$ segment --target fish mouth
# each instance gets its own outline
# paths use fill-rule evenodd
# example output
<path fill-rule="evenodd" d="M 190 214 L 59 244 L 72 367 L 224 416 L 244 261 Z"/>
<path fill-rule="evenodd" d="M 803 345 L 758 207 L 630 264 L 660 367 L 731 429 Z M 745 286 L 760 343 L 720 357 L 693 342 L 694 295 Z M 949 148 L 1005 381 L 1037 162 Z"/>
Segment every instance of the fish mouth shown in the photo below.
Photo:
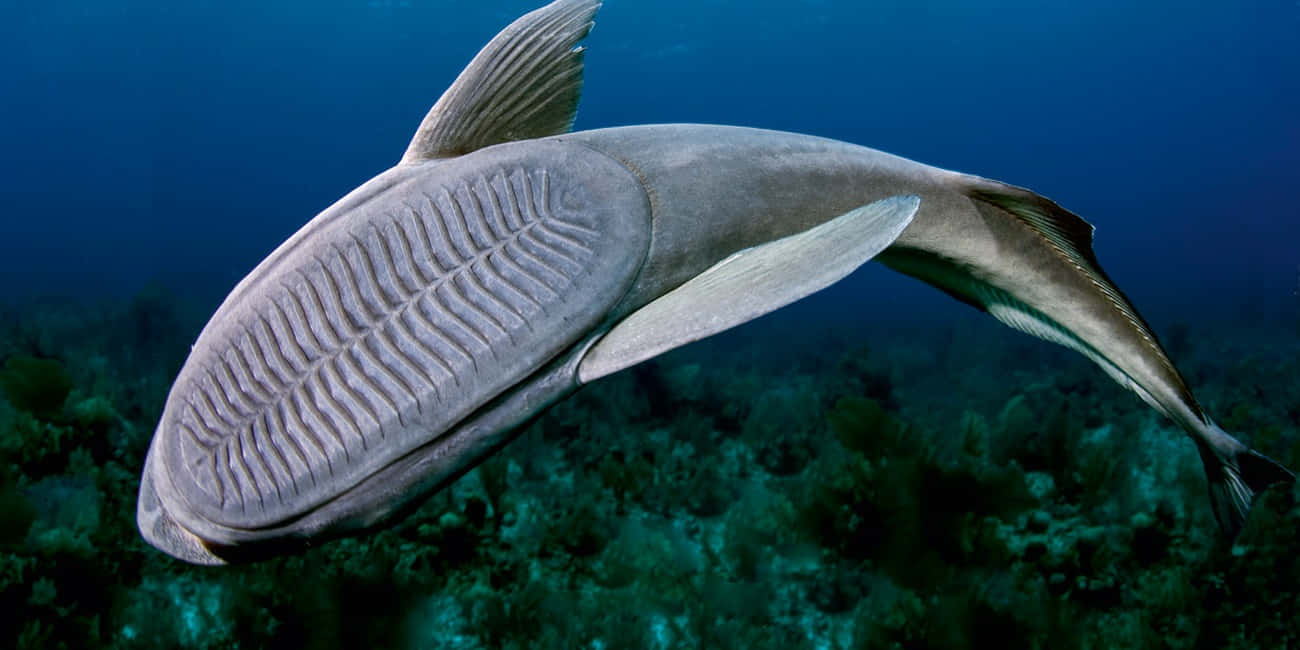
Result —
<path fill-rule="evenodd" d="M 159 496 L 154 482 L 155 466 L 151 447 L 142 476 L 137 505 L 137 526 L 142 537 L 153 547 L 177 559 L 196 565 L 212 566 L 228 564 L 226 560 L 208 548 L 207 542 L 181 525 L 169 512 Z"/>

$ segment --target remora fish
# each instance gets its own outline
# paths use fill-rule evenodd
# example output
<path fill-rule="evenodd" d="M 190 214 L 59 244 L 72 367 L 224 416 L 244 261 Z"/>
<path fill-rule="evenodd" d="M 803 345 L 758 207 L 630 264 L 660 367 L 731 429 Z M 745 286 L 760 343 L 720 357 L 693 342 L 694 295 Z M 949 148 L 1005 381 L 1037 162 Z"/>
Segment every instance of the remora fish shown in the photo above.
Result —
<path fill-rule="evenodd" d="M 137 518 L 144 539 L 168 554 L 200 565 L 255 559 L 383 524 L 449 483 L 514 437 L 518 425 L 584 383 L 769 312 L 837 281 L 873 257 L 983 310 L 1012 327 L 1077 350 L 1189 433 L 1205 461 L 1214 513 L 1228 534 L 1241 527 L 1255 493 L 1291 473 L 1225 434 L 1203 412 L 1143 319 L 1100 268 L 1091 251 L 1092 226 L 1056 204 L 1021 188 L 935 168 L 859 146 L 804 135 L 720 126 L 658 124 L 570 133 L 582 82 L 583 48 L 600 0 L 558 0 L 515 21 L 482 50 L 428 113 L 399 164 L 359 187 L 305 225 L 240 282 L 202 330 L 169 395 L 143 471 Z"/>

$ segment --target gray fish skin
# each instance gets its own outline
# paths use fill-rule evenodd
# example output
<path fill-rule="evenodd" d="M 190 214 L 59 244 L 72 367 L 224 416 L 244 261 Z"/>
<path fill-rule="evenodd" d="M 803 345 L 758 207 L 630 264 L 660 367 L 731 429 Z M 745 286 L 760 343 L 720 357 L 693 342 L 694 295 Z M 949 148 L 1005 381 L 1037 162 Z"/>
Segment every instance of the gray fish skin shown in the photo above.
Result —
<path fill-rule="evenodd" d="M 865 147 L 798 134 L 709 125 L 648 125 L 575 133 L 554 139 L 581 142 L 616 158 L 632 168 L 645 185 L 655 213 L 653 240 L 647 262 L 623 309 L 643 304 L 736 250 L 801 231 L 854 207 L 898 194 L 917 195 L 922 200 L 915 218 L 893 245 L 876 259 L 895 269 L 954 292 L 973 294 L 977 284 L 1000 290 L 1051 319 L 1120 371 L 1127 386 L 1195 436 L 1211 437 L 1199 406 L 1145 324 L 1132 322 L 1098 287 L 1098 281 L 1052 249 L 1039 233 L 1011 214 L 982 208 L 972 194 L 981 191 L 1031 196 L 1027 191 L 980 178 L 936 168 Z"/>
<path fill-rule="evenodd" d="M 168 397 L 142 476 L 137 518 L 143 538 L 170 556 L 200 565 L 256 560 L 386 524 L 514 438 L 523 423 L 582 384 L 789 303 L 843 277 L 872 256 L 985 311 L 1010 326 L 1079 351 L 1189 433 L 1205 461 L 1214 513 L 1229 534 L 1241 527 L 1255 493 L 1292 475 L 1223 432 L 1206 417 L 1145 322 L 1101 269 L 1091 251 L 1091 225 L 1046 199 L 1010 185 L 939 169 L 856 145 L 797 134 L 733 127 L 683 124 L 623 127 L 566 134 L 578 103 L 585 38 L 598 0 L 558 0 L 519 19 L 490 42 L 428 113 L 399 164 L 369 181 L 311 220 L 240 282 L 200 334 Z M 710 313 L 723 296 L 750 290 L 735 313 Z M 848 232 L 839 249 L 861 247 L 858 255 L 821 256 L 819 247 Z M 650 318 L 686 309 L 700 318 Z"/>
<path fill-rule="evenodd" d="M 380 525 L 462 474 L 517 433 L 517 425 L 580 386 L 579 363 L 605 330 L 631 312 L 740 250 L 801 232 L 891 193 L 853 191 L 856 203 L 837 191 L 865 178 L 844 152 L 870 151 L 807 136 L 721 127 L 663 127 L 664 141 L 685 146 L 661 161 L 658 149 L 648 150 L 634 167 L 598 149 L 608 135 L 656 133 L 632 128 L 498 145 L 457 158 L 397 166 L 362 186 L 307 224 L 239 283 L 204 328 L 173 387 L 146 463 L 138 516 L 144 537 L 163 550 L 189 562 L 214 564 L 257 557 Z M 505 202 L 510 178 L 519 203 L 524 178 L 546 178 L 559 216 L 584 228 L 591 254 L 574 267 L 574 286 L 562 295 L 579 301 L 568 313 L 534 295 L 539 307 L 499 333 L 441 322 L 459 312 L 448 299 L 436 310 L 427 299 L 438 263 L 454 272 L 451 249 L 469 249 L 475 236 L 471 193 L 477 189 L 479 207 L 502 201 L 501 215 L 484 206 L 480 236 L 519 220 Z M 798 148 L 808 157 L 806 166 L 726 169 L 696 189 L 717 190 L 704 204 L 690 187 L 699 174 L 689 166 L 670 168 L 689 142 L 737 161 L 764 147 L 775 160 Z M 390 353 L 403 338 L 438 345 L 428 330 L 434 325 L 464 353 L 409 362 Z M 429 370 L 426 387 L 398 380 L 400 366 Z M 535 242 L 522 241 L 519 265 L 547 252 Z M 503 310 L 477 299 L 484 317 Z M 462 305 L 475 300 L 467 285 L 459 286 Z M 400 317 L 414 309 L 422 313 L 422 324 Z M 435 226 L 435 213 L 456 227 Z M 642 176 L 662 162 L 665 172 Z M 474 350 L 476 337 L 492 339 Z"/>
<path fill-rule="evenodd" d="M 1101 268 L 1092 251 L 1092 227 L 1074 214 L 1033 192 L 991 180 L 944 170 L 860 146 L 802 135 L 741 128 L 699 125 L 660 125 L 609 129 L 560 136 L 556 139 L 579 141 L 621 160 L 645 183 L 655 215 L 650 255 L 624 309 L 649 300 L 731 251 L 811 227 L 844 210 L 889 196 L 913 195 L 921 198 L 919 210 L 904 232 L 877 259 L 889 267 L 922 280 L 990 314 L 1011 327 L 1076 350 L 1099 365 L 1111 377 L 1182 428 L 1196 444 L 1206 468 L 1212 509 L 1224 533 L 1234 535 L 1243 525 L 1254 496 L 1271 484 L 1295 480 L 1288 470 L 1236 440 L 1210 420 L 1142 317 Z"/>

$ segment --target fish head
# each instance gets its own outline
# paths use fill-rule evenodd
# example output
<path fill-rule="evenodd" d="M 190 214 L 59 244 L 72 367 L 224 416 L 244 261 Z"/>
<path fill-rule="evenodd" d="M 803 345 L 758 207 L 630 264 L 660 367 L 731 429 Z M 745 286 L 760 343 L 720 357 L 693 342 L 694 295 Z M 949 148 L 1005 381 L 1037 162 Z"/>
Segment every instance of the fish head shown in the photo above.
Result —
<path fill-rule="evenodd" d="M 146 463 L 138 507 L 140 531 L 152 544 L 183 560 L 204 563 L 256 557 L 382 525 L 461 473 L 505 441 L 518 424 L 577 386 L 577 361 L 607 324 L 642 266 L 650 237 L 649 202 L 641 184 L 626 167 L 586 147 L 544 139 L 498 145 L 452 159 L 400 165 L 370 181 L 309 222 L 243 279 L 203 328 L 169 393 Z"/>

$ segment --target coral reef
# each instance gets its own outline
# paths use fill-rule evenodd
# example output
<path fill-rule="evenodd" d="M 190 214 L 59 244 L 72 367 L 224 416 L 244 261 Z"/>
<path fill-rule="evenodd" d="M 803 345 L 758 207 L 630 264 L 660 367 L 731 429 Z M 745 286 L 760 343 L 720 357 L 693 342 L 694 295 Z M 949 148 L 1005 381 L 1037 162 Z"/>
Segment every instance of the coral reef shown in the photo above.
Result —
<path fill-rule="evenodd" d="M 763 360 L 763 323 L 691 346 L 585 388 L 533 422 L 521 438 L 390 529 L 254 565 L 213 569 L 184 566 L 145 546 L 134 529 L 135 489 L 148 440 L 172 377 L 201 321 L 164 291 L 152 288 L 128 303 L 90 310 L 47 303 L 19 310 L 0 333 L 0 633 L 13 647 L 594 648 L 983 648 L 1283 648 L 1300 646 L 1300 488 L 1273 488 L 1260 498 L 1246 528 L 1236 540 L 1220 539 L 1208 510 L 1199 459 L 1188 440 L 1082 360 L 990 325 L 874 336 L 870 350 L 849 336 L 798 349 L 796 365 Z M 1223 425 L 1293 467 L 1300 459 L 1300 345 L 1284 321 L 1270 334 L 1232 341 L 1232 356 L 1207 352 L 1207 340 L 1175 327 L 1169 342 Z"/>

